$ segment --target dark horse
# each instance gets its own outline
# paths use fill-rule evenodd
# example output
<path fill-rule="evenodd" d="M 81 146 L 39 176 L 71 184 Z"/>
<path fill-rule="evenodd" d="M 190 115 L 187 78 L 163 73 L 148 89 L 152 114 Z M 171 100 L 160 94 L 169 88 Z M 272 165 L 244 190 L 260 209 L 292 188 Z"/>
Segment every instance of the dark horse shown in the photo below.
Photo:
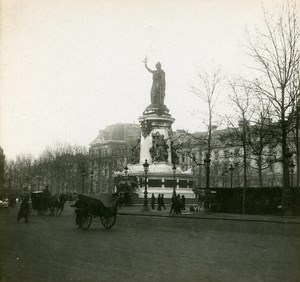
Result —
<path fill-rule="evenodd" d="M 54 206 L 55 206 L 55 212 L 57 216 L 60 216 L 64 209 L 64 206 L 67 200 L 67 198 L 65 194 L 61 194 L 58 198 L 57 196 Z"/>

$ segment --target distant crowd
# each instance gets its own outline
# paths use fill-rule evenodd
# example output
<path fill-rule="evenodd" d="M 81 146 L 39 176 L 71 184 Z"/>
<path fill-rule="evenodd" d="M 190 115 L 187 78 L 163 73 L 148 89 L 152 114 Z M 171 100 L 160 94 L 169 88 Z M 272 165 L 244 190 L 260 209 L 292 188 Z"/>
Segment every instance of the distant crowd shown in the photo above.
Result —
<path fill-rule="evenodd" d="M 180 194 L 177 195 L 174 193 L 171 200 L 171 206 L 170 213 L 181 214 L 181 210 L 185 210 L 185 197 L 184 195 L 180 196 Z M 164 198 L 164 194 L 159 194 L 157 198 L 157 200 L 154 194 L 152 194 L 151 199 L 151 206 L 152 210 L 155 210 L 155 206 L 157 202 L 157 210 L 160 211 L 163 209 L 166 210 Z"/>

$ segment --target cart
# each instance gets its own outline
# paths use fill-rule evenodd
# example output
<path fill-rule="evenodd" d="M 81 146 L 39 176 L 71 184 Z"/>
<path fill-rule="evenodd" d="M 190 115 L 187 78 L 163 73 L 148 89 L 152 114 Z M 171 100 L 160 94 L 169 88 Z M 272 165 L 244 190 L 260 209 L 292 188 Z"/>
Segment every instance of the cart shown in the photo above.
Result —
<path fill-rule="evenodd" d="M 43 191 L 34 191 L 36 192 L 32 192 L 31 195 L 32 209 L 37 211 L 39 215 L 43 216 L 44 215 L 45 215 L 47 211 L 50 211 L 50 215 L 52 215 L 52 217 L 55 213 L 55 207 L 54 203 L 55 199 L 49 195 L 50 196 L 46 195 Z"/>
<path fill-rule="evenodd" d="M 72 206 L 76 208 L 75 212 L 76 216 L 76 225 L 83 230 L 87 230 L 91 225 L 93 218 L 100 217 L 102 224 L 106 229 L 110 229 L 114 225 L 116 221 L 117 211 L 118 198 L 110 194 L 91 195 L 83 194 L 79 194 L 76 203 Z"/>

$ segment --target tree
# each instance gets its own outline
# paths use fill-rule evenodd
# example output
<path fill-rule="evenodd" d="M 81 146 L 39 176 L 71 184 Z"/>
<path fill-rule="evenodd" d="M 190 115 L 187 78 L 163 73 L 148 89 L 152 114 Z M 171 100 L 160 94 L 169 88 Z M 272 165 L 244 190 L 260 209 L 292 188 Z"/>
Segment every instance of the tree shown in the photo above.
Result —
<path fill-rule="evenodd" d="M 197 75 L 199 80 L 199 86 L 191 86 L 191 91 L 203 101 L 207 104 L 208 112 L 208 117 L 205 123 L 207 127 L 206 146 L 206 155 L 204 160 L 205 164 L 206 172 L 206 190 L 208 191 L 210 187 L 210 166 L 212 146 L 211 141 L 212 143 L 212 130 L 213 124 L 214 110 L 215 106 L 220 94 L 220 88 L 222 80 L 221 70 L 219 69 L 215 70 L 210 74 L 205 71 L 201 71 L 198 67 Z"/>
<path fill-rule="evenodd" d="M 270 101 L 272 108 L 272 114 L 274 118 L 278 123 L 279 133 L 278 138 L 281 147 L 283 176 L 282 175 L 283 195 L 283 212 L 288 211 L 290 207 L 290 201 L 289 164 L 291 156 L 289 152 L 288 139 L 290 132 L 295 131 L 295 127 L 296 109 L 297 93 L 295 89 L 299 88 L 299 66 L 300 62 L 299 43 L 299 27 L 297 15 L 296 5 L 283 7 L 281 14 L 277 19 L 271 20 L 266 11 L 264 21 L 266 30 L 262 32 L 257 31 L 257 40 L 249 40 L 249 53 L 256 64 L 255 69 L 261 74 L 257 78 L 249 82 L 253 91 L 261 95 Z"/>
<path fill-rule="evenodd" d="M 242 156 L 243 160 L 243 189 L 242 212 L 243 214 L 246 213 L 246 189 L 248 185 L 247 173 L 248 163 L 249 153 L 248 155 L 249 148 L 247 144 L 247 138 L 249 138 L 248 131 L 249 133 L 249 121 L 251 118 L 253 112 L 251 110 L 250 93 L 248 88 L 243 85 L 242 86 L 235 82 L 229 82 L 232 92 L 229 97 L 232 102 L 234 107 L 236 108 L 236 112 L 238 116 L 238 127 L 234 127 L 234 123 L 228 116 L 227 119 L 231 124 L 233 130 L 228 131 L 228 132 L 220 138 L 228 144 L 229 141 L 230 146 L 241 146 L 243 152 Z"/>

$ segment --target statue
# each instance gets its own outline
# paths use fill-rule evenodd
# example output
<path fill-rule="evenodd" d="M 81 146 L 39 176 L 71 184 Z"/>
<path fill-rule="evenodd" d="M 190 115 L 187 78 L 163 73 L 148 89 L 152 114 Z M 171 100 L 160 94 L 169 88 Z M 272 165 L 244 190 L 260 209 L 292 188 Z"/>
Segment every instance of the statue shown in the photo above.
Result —
<path fill-rule="evenodd" d="M 133 164 L 137 164 L 139 162 L 140 152 L 140 138 L 137 138 L 135 144 L 132 145 L 130 149 L 129 154 L 130 163 Z"/>
<path fill-rule="evenodd" d="M 149 72 L 153 74 L 153 83 L 151 89 L 151 104 L 154 105 L 164 105 L 165 89 L 166 85 L 165 78 L 165 72 L 161 69 L 161 65 L 159 61 L 156 65 L 156 69 L 158 70 L 151 70 L 147 65 L 147 58 L 145 58 L 144 63 L 146 68 Z"/>
<path fill-rule="evenodd" d="M 150 150 L 151 157 L 154 162 L 160 162 L 160 161 L 164 162 L 168 161 L 168 151 L 166 150 L 170 147 L 166 144 L 166 141 L 170 138 L 166 139 L 164 137 L 164 135 L 163 135 L 158 132 L 155 133 L 157 134 L 152 134 L 153 141 L 153 145 L 150 149 L 149 152 Z"/>

